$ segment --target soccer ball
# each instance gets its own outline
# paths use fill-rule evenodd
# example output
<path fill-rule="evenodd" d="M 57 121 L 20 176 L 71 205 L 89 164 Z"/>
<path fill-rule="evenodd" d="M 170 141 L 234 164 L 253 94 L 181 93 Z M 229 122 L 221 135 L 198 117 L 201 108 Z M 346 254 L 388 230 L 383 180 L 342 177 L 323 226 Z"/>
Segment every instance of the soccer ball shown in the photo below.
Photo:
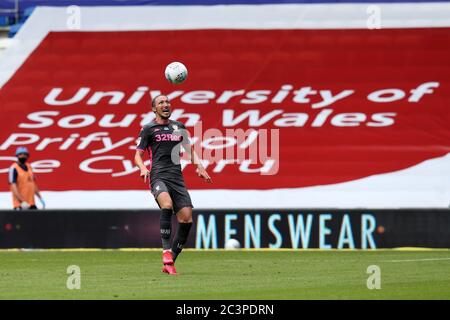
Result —
<path fill-rule="evenodd" d="M 179 62 L 173 62 L 168 65 L 167 66 L 165 70 L 165 76 L 168 81 L 173 84 L 178 84 L 182 83 L 186 80 L 188 73 L 187 69 L 184 64 L 183 64 Z"/>
<path fill-rule="evenodd" d="M 240 247 L 240 242 L 235 239 L 230 239 L 226 241 L 225 245 L 225 249 L 239 249 Z"/>

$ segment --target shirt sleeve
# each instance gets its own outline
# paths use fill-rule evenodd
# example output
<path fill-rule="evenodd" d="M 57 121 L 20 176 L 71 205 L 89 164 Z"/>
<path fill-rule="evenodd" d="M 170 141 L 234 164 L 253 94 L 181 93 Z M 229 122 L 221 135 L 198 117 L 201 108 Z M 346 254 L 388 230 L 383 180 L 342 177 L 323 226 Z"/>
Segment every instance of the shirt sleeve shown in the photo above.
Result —
<path fill-rule="evenodd" d="M 147 128 L 143 128 L 140 133 L 139 136 L 137 145 L 136 150 L 146 151 L 149 146 L 150 142 L 150 136 Z"/>
<path fill-rule="evenodd" d="M 12 184 L 17 182 L 17 178 L 18 174 L 16 169 L 14 167 L 10 167 L 8 175 L 8 178 L 9 184 Z"/>

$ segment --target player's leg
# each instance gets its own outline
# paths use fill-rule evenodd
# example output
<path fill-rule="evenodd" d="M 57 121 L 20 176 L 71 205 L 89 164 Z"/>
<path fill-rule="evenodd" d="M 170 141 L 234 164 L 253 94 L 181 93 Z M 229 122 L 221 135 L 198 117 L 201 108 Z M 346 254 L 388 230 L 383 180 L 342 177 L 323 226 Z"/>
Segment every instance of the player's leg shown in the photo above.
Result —
<path fill-rule="evenodd" d="M 172 246 L 173 258 L 174 262 L 178 256 L 181 252 L 183 248 L 187 241 L 191 227 L 193 223 L 192 216 L 192 206 L 186 206 L 188 207 L 183 207 L 177 211 L 178 227 L 174 239 Z"/>
<path fill-rule="evenodd" d="M 170 241 L 171 237 L 172 223 L 173 207 L 172 200 L 168 192 L 164 191 L 159 193 L 156 199 L 161 209 L 160 218 L 160 232 L 162 243 L 163 250 L 171 250 L 171 243 Z"/>
<path fill-rule="evenodd" d="M 171 235 L 172 223 L 171 223 L 173 212 L 173 205 L 172 200 L 170 196 L 169 191 L 165 183 L 158 180 L 152 183 L 152 192 L 161 210 L 160 219 L 160 233 L 163 249 L 163 253 L 162 257 L 163 263 L 163 267 L 162 271 L 169 274 L 175 275 L 176 273 L 173 257 L 171 250 L 171 241 L 170 243 Z"/>
<path fill-rule="evenodd" d="M 173 203 L 173 209 L 176 214 L 178 222 L 178 227 L 175 235 L 173 240 L 172 247 L 173 259 L 175 261 L 182 250 L 187 241 L 188 237 L 192 224 L 192 209 L 193 207 L 190 196 L 187 190 L 182 177 L 178 179 L 169 180 L 165 181 L 170 191 L 170 193 Z"/>
<path fill-rule="evenodd" d="M 163 248 L 163 253 L 162 257 L 163 263 L 163 267 L 162 271 L 171 275 L 176 275 L 177 273 L 174 264 L 173 254 L 171 250 L 171 241 L 170 243 L 171 235 L 171 219 L 173 212 L 172 205 L 172 201 L 168 192 L 162 192 L 157 196 L 157 201 L 161 208 L 160 225 L 160 231 Z"/>

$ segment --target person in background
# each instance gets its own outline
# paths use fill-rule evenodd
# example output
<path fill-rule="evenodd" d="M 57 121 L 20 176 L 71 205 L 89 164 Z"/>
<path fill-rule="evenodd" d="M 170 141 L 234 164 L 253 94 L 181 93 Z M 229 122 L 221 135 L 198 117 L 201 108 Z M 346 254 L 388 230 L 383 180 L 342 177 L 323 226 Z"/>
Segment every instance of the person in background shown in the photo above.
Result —
<path fill-rule="evenodd" d="M 16 151 L 17 162 L 13 163 L 9 169 L 8 178 L 12 194 L 13 206 L 13 210 L 32 209 L 37 209 L 35 201 L 35 195 L 39 198 L 44 208 L 45 208 L 45 204 L 41 196 L 31 167 L 27 162 L 29 158 L 29 153 L 26 147 L 18 147 Z"/>

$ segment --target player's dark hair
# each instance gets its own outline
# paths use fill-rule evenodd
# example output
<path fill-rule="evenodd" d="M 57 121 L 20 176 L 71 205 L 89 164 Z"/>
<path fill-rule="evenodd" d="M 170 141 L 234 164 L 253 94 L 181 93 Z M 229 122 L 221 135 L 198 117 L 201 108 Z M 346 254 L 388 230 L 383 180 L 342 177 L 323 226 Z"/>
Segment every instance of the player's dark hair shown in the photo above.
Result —
<path fill-rule="evenodd" d="M 156 100 L 157 98 L 163 96 L 167 96 L 163 94 L 160 94 L 156 96 L 152 99 L 152 111 L 156 106 Z"/>

